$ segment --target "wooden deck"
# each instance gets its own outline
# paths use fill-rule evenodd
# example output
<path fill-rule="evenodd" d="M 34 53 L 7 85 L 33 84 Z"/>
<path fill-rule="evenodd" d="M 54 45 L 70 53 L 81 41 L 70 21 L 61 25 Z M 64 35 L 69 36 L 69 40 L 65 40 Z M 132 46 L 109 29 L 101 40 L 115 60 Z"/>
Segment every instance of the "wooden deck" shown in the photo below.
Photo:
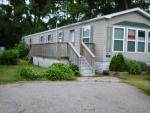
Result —
<path fill-rule="evenodd" d="M 38 44 L 33 44 L 30 49 L 28 56 L 28 61 L 30 61 L 33 56 L 45 58 L 52 59 L 62 60 L 63 59 L 68 60 L 73 64 L 77 65 L 80 71 L 81 69 L 81 57 L 83 57 L 93 72 L 95 73 L 95 54 L 94 56 L 95 50 L 95 44 L 93 43 L 81 43 L 81 49 L 80 53 L 76 50 L 74 46 L 69 42 L 58 42 L 54 43 L 50 43 Z"/>

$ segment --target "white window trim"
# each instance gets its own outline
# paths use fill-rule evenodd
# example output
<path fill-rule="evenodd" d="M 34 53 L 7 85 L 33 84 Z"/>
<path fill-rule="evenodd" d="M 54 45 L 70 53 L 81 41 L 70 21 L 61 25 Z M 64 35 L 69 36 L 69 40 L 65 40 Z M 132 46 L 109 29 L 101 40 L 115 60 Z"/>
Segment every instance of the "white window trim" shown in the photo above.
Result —
<path fill-rule="evenodd" d="M 136 47 L 137 43 L 137 29 L 135 28 L 129 28 L 131 27 L 127 28 L 127 33 L 126 40 L 127 38 L 126 43 L 126 52 L 129 53 L 136 53 L 137 51 L 137 45 Z M 132 41 L 135 42 L 135 51 L 133 52 L 127 51 L 128 45 L 128 41 Z M 136 34 L 135 39 L 136 40 L 128 40 L 128 30 L 135 30 L 135 36 Z"/>
<path fill-rule="evenodd" d="M 58 36 L 58 42 L 60 42 L 60 38 L 61 38 L 61 42 L 62 42 L 62 31 L 59 31 Z M 61 37 L 60 36 L 59 38 L 59 33 L 61 33 Z"/>
<path fill-rule="evenodd" d="M 52 34 L 49 34 L 47 36 L 47 43 L 53 42 L 51 41 L 53 40 L 48 41 L 48 36 L 51 35 L 51 39 L 52 38 Z"/>
<path fill-rule="evenodd" d="M 91 29 L 91 25 L 87 26 L 82 27 L 82 43 L 84 38 L 89 38 L 89 42 L 85 42 L 88 43 L 90 43 Z M 85 27 L 89 27 L 90 29 L 89 33 L 89 37 L 83 37 L 83 30 Z"/>
<path fill-rule="evenodd" d="M 150 29 L 149 31 L 148 29 L 147 34 L 147 53 L 149 53 L 150 55 L 150 52 L 148 52 L 148 45 L 150 42 L 150 41 L 148 41 Z"/>
<path fill-rule="evenodd" d="M 146 35 L 146 33 L 147 35 L 146 30 L 142 29 L 137 29 L 137 53 L 146 53 Z M 145 41 L 139 41 L 138 38 L 138 31 L 145 31 Z M 144 48 L 145 51 L 143 52 L 138 52 L 138 42 L 145 42 L 145 50 Z"/>
<path fill-rule="evenodd" d="M 121 27 L 115 26 L 113 28 L 113 41 L 112 48 L 112 52 L 124 52 L 124 48 L 125 38 L 125 27 Z M 114 39 L 114 34 L 115 28 L 119 28 L 124 29 L 124 34 L 123 39 Z M 123 51 L 114 51 L 114 40 L 123 40 Z"/>
<path fill-rule="evenodd" d="M 40 35 L 40 44 L 43 43 L 44 43 L 44 36 L 45 35 Z M 41 37 L 43 36 L 43 42 L 41 42 Z"/>

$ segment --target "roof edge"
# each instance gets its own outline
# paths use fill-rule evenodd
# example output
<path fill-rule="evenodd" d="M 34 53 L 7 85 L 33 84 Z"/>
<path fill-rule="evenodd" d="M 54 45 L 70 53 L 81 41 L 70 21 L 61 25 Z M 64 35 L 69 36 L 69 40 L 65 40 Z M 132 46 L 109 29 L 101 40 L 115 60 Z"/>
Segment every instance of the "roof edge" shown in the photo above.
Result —
<path fill-rule="evenodd" d="M 118 12 L 111 14 L 106 15 L 104 16 L 98 17 L 91 19 L 79 22 L 68 25 L 62 26 L 63 27 L 58 27 L 57 30 L 64 28 L 71 27 L 73 26 L 82 24 L 94 21 L 102 19 L 110 19 L 115 16 L 118 16 L 124 14 L 130 13 L 136 11 L 137 11 L 147 17 L 150 18 L 150 14 L 149 14 L 141 9 L 139 8 L 135 8 L 131 9 L 123 11 Z M 24 38 L 36 35 L 43 33 L 52 32 L 50 31 L 54 31 L 57 29 L 55 28 L 53 29 L 47 30 L 42 32 L 36 33 L 29 35 L 24 36 L 23 38 Z"/>

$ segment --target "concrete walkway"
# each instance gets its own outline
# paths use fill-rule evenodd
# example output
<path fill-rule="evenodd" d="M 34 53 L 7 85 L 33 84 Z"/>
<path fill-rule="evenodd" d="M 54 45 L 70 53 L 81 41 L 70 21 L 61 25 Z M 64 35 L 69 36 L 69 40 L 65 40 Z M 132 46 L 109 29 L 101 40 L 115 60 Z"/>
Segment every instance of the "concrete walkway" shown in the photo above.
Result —
<path fill-rule="evenodd" d="M 121 83 L 116 83 L 94 82 L 37 82 L 29 83 L 31 82 L 27 83 L 20 83 L 0 85 L 0 113 L 150 113 L 150 96 L 147 95 L 140 90 L 134 87 L 127 84 Z"/>
<path fill-rule="evenodd" d="M 106 76 L 104 77 L 79 77 L 76 79 L 80 82 L 112 82 L 115 83 L 123 81 L 122 80 L 116 77 Z"/>

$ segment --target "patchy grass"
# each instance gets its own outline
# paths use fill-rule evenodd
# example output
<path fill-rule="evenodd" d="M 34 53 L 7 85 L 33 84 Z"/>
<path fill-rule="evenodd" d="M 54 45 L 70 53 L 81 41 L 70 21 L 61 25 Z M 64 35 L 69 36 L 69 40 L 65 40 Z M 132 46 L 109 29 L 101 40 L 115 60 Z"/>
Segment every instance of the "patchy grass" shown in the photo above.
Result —
<path fill-rule="evenodd" d="M 149 75 L 120 75 L 122 76 L 117 76 L 118 78 L 123 79 L 123 82 L 126 83 L 131 84 L 129 85 L 135 86 L 140 89 L 144 91 L 149 94 L 150 94 L 150 82 L 149 82 L 145 80 L 142 79 L 149 77 L 147 76 Z"/>
<path fill-rule="evenodd" d="M 0 65 L 0 84 L 5 83 L 13 83 L 19 81 L 28 81 L 26 80 L 21 78 L 18 71 L 19 71 L 19 68 L 23 66 L 30 67 L 35 71 L 40 72 L 38 73 L 42 73 L 47 69 L 45 68 L 41 68 L 41 67 L 30 64 L 26 61 L 20 60 L 19 64 L 17 65 Z"/>

